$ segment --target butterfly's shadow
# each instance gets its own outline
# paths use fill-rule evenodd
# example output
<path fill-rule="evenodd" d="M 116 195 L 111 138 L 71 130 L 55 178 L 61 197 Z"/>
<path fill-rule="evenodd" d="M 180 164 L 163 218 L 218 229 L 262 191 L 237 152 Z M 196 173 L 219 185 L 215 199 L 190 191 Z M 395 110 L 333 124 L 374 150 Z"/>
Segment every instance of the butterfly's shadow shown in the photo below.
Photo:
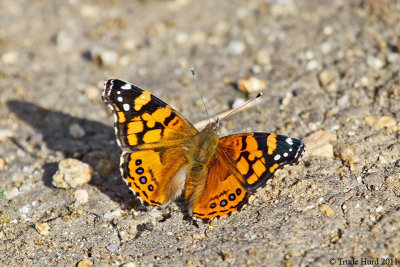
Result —
<path fill-rule="evenodd" d="M 75 158 L 92 165 L 86 157 L 90 152 L 99 152 L 113 160 L 118 165 L 120 153 L 119 147 L 113 142 L 108 142 L 115 139 L 115 134 L 113 128 L 102 123 L 82 118 L 78 118 L 61 112 L 48 110 L 33 103 L 17 100 L 11 100 L 6 102 L 9 110 L 16 115 L 18 119 L 23 121 L 36 130 L 36 134 L 26 137 L 22 140 L 17 137 L 11 139 L 12 142 L 32 157 L 41 158 L 38 154 L 43 154 L 41 143 L 45 143 L 46 148 L 51 151 L 44 151 L 47 159 L 51 158 L 51 156 L 61 152 L 65 158 Z M 104 177 L 98 175 L 96 171 L 90 183 L 90 184 L 97 187 L 101 192 L 107 195 L 113 200 L 125 206 L 136 206 L 137 201 L 120 177 L 118 167 L 112 172 Z M 58 168 L 58 164 L 45 159 L 44 170 L 42 180 L 46 187 L 56 189 L 52 184 L 52 177 Z M 78 124 L 85 132 L 84 136 L 78 139 L 72 138 L 69 133 L 69 127 L 73 124 Z M 32 149 L 25 149 L 26 145 L 34 148 Z M 36 141 L 39 145 L 31 145 Z"/>

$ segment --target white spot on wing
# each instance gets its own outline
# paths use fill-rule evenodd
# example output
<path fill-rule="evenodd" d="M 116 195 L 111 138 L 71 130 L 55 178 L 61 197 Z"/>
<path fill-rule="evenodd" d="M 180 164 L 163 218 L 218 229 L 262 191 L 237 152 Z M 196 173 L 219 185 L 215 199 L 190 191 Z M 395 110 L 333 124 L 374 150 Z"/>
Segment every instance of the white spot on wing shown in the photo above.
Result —
<path fill-rule="evenodd" d="M 124 105 L 123 103 L 123 108 L 125 111 L 129 111 L 130 109 L 130 105 L 126 103 Z"/>
<path fill-rule="evenodd" d="M 289 156 L 288 155 L 288 153 L 286 152 L 282 155 L 285 157 Z"/>
<path fill-rule="evenodd" d="M 287 138 L 286 141 L 289 145 L 293 145 L 293 141 L 292 138 Z"/>
<path fill-rule="evenodd" d="M 121 101 L 122 103 L 123 99 L 122 97 L 118 97 L 117 99 L 120 103 Z"/>
<path fill-rule="evenodd" d="M 120 93 L 121 95 L 121 91 L 117 91 L 118 96 Z"/>
<path fill-rule="evenodd" d="M 274 160 L 277 161 L 282 157 L 278 154 L 276 156 L 275 154 Z"/>
<path fill-rule="evenodd" d="M 128 90 L 132 88 L 130 84 L 126 83 L 125 85 L 121 86 L 121 89 Z"/>

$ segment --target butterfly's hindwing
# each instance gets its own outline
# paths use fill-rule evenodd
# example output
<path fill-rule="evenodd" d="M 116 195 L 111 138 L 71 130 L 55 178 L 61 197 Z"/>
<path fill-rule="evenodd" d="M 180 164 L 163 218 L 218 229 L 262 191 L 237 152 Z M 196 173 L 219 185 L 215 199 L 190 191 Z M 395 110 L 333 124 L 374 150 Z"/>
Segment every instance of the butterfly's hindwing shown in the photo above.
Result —
<path fill-rule="evenodd" d="M 137 193 L 144 202 L 150 205 L 160 205 L 176 198 L 182 191 L 184 184 L 185 175 L 188 160 L 183 150 L 179 148 L 158 149 L 136 151 L 131 153 L 125 151 L 121 157 L 121 172 L 123 177 L 130 189 Z"/>
<path fill-rule="evenodd" d="M 238 176 L 238 172 L 233 172 L 222 154 L 218 154 L 211 162 L 206 177 L 197 177 L 197 179 L 191 179 L 190 172 L 187 181 L 194 181 L 195 185 L 187 184 L 185 189 L 186 201 L 189 202 L 189 208 L 194 216 L 198 217 L 204 220 L 209 220 L 215 217 L 219 217 L 230 214 L 241 208 L 247 201 L 248 194 L 241 182 L 242 178 Z"/>

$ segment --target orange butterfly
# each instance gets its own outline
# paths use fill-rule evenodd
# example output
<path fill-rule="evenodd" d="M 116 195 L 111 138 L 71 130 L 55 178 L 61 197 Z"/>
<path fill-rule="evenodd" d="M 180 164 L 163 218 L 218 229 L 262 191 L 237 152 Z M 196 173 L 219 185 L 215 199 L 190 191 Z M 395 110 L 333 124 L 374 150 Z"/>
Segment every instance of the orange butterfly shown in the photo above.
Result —
<path fill-rule="evenodd" d="M 171 107 L 148 92 L 121 80 L 112 79 L 105 82 L 102 98 L 112 109 L 115 116 L 115 127 L 118 144 L 122 149 L 120 168 L 124 179 L 131 189 L 146 203 L 150 205 L 159 205 L 168 203 L 183 193 L 190 213 L 205 220 L 229 214 L 237 210 L 246 202 L 248 195 L 264 185 L 272 177 L 276 170 L 287 164 L 297 163 L 306 146 L 298 139 L 270 133 L 244 133 L 218 138 L 219 126 L 215 123 L 211 123 L 200 132 L 190 123 Z"/>

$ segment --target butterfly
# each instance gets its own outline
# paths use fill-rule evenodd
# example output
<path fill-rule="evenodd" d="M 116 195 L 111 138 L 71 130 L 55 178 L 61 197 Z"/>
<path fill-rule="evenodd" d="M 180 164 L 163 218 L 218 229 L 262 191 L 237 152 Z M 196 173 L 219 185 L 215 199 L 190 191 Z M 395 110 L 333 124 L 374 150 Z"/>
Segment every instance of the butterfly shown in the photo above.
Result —
<path fill-rule="evenodd" d="M 300 140 L 272 133 L 253 132 L 236 134 L 219 138 L 219 126 L 217 122 L 210 123 L 203 130 L 199 131 L 172 107 L 150 93 L 131 84 L 117 79 L 109 79 L 105 84 L 101 99 L 112 108 L 115 119 L 114 125 L 118 144 L 123 151 L 120 160 L 120 169 L 123 178 L 131 190 L 147 204 L 156 206 L 166 204 L 174 200 L 183 193 L 190 214 L 205 220 L 230 214 L 241 208 L 247 201 L 248 196 L 257 189 L 265 185 L 268 180 L 273 177 L 274 173 L 284 165 L 297 163 L 303 154 L 305 146 Z"/>

